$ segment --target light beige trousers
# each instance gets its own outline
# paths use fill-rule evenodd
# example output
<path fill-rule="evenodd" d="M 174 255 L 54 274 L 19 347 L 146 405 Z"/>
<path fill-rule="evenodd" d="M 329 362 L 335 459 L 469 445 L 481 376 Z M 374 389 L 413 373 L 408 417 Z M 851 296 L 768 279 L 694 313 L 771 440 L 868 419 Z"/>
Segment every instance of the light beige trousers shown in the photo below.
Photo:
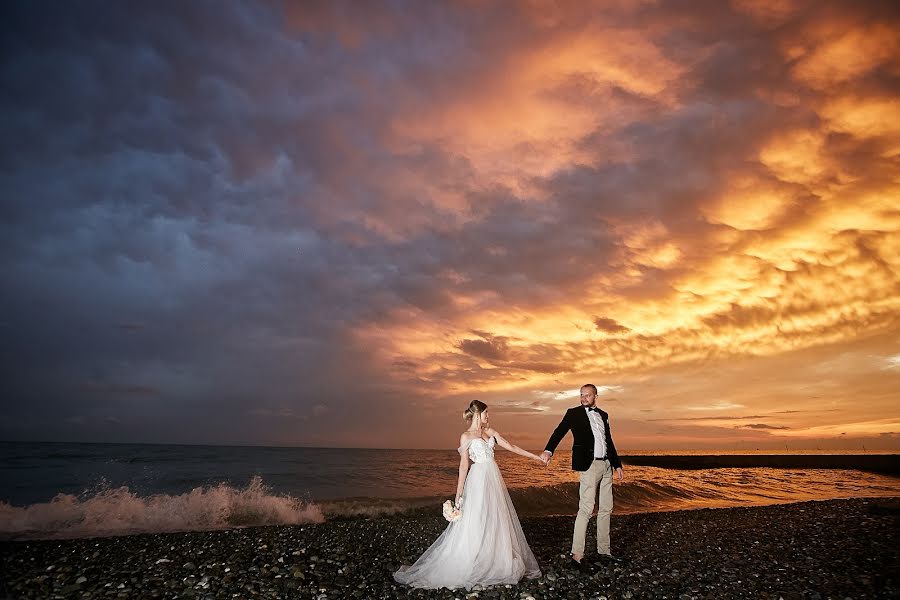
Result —
<path fill-rule="evenodd" d="M 613 507 L 612 478 L 613 470 L 608 460 L 595 460 L 588 470 L 580 473 L 580 496 L 579 509 L 575 523 L 571 554 L 583 556 L 584 552 L 587 526 L 593 510 L 599 487 L 599 502 L 597 516 L 597 537 L 598 553 L 603 554 L 610 554 L 610 517 Z"/>

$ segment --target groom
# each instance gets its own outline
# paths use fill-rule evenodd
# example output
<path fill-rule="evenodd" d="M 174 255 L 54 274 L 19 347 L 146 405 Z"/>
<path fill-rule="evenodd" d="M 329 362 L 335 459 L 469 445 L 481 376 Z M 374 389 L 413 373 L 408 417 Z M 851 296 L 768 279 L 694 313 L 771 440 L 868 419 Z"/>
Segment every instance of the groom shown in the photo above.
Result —
<path fill-rule="evenodd" d="M 620 558 L 611 556 L 609 530 L 611 513 L 613 506 L 612 481 L 613 471 L 620 481 L 624 478 L 622 466 L 612 439 L 607 413 L 596 407 L 597 389 L 594 384 L 585 384 L 580 390 L 581 406 L 568 409 L 562 420 L 550 437 L 541 458 L 548 464 L 556 448 L 567 432 L 571 430 L 573 435 L 572 458 L 572 469 L 580 472 L 580 495 L 579 510 L 575 523 L 572 547 L 572 566 L 580 570 L 586 569 L 582 563 L 588 521 L 592 513 L 599 486 L 599 502 L 597 520 L 597 537 L 598 551 L 602 559 L 619 562 Z"/>

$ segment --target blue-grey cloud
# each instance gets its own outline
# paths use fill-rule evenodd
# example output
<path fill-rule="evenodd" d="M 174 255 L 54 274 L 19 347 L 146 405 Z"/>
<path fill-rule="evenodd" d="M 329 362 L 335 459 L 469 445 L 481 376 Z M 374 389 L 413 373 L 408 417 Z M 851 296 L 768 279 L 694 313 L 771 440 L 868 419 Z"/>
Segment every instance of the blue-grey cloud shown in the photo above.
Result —
<path fill-rule="evenodd" d="M 2 438 L 382 443 L 392 412 L 424 389 L 524 383 L 535 373 L 555 377 L 752 354 L 756 346 L 710 349 L 708 339 L 835 313 L 834 299 L 804 292 L 816 281 L 844 280 L 848 272 L 865 272 L 865 283 L 841 302 L 867 302 L 830 324 L 829 336 L 881 332 L 898 327 L 890 301 L 898 295 L 888 228 L 849 226 L 833 236 L 848 253 L 809 258 L 789 269 L 758 252 L 771 235 L 795 233 L 823 218 L 820 185 L 845 186 L 848 199 L 882 194 L 897 173 L 889 134 L 860 135 L 823 126 L 824 101 L 849 92 L 880 99 L 896 91 L 896 78 L 885 61 L 822 92 L 800 77 L 783 53 L 784 40 L 801 39 L 822 19 L 896 27 L 899 15 L 888 2 L 800 7 L 776 26 L 722 2 L 633 7 L 583 3 L 557 8 L 503 2 L 475 9 L 462 3 L 170 3 L 114 5 L 84 1 L 62 5 L 38 2 L 7 4 L 2 9 L 0 51 L 0 268 L 0 377 L 4 382 Z M 604 339 L 572 344 L 469 328 L 463 321 L 472 309 L 542 314 L 575 303 L 588 281 L 633 303 L 667 300 L 685 279 L 704 273 L 715 256 L 737 256 L 756 265 L 753 277 L 734 286 L 769 280 L 778 294 L 728 301 L 699 319 L 652 334 L 608 311 L 623 302 L 585 305 L 586 327 Z M 819 158 L 845 170 L 812 182 L 787 181 L 759 157 L 787 129 L 823 130 Z M 707 207 L 743 176 L 790 197 L 780 212 L 743 229 Z M 576 39 L 584 27 L 597 36 L 618 36 L 640 58 L 595 68 L 528 71 Z M 549 127 L 534 136 L 502 120 L 504 110 L 527 100 L 567 115 L 599 114 L 566 137 Z M 359 331 L 413 329 L 419 317 L 436 339 L 429 352 L 401 354 L 361 343 Z M 799 326 L 779 329 L 784 346 L 807 347 L 818 333 Z M 526 163 L 531 156 L 571 158 L 546 170 Z M 323 423 L 342 424 L 334 438 L 320 437 Z M 491 153 L 496 140 L 512 167 Z M 608 366 L 587 368 L 586 355 Z"/>

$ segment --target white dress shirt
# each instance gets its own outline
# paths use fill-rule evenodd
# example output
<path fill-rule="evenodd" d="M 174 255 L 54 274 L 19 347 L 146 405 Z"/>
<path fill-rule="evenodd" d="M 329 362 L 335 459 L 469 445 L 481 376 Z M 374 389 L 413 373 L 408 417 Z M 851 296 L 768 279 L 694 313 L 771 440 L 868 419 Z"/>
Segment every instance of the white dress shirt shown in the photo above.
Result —
<path fill-rule="evenodd" d="M 591 427 L 594 438 L 594 458 L 606 457 L 607 452 L 606 448 L 605 431 L 605 426 L 601 414 L 586 407 L 585 407 Z"/>

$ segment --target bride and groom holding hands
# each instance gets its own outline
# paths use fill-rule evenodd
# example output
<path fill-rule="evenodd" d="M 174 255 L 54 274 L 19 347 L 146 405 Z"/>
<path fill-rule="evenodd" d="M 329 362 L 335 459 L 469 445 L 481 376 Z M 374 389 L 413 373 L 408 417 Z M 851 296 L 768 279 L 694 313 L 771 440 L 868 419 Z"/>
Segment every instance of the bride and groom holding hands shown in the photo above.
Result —
<path fill-rule="evenodd" d="M 535 455 L 512 444 L 489 425 L 488 406 L 476 399 L 471 402 L 463 416 L 471 425 L 460 437 L 460 464 L 455 506 L 462 512 L 413 565 L 400 568 L 393 576 L 398 582 L 420 588 L 454 588 L 518 583 L 523 577 L 538 578 L 542 572 L 525 538 L 516 512 L 494 458 L 494 448 L 498 445 L 517 454 L 548 464 L 562 438 L 571 431 L 573 436 L 572 469 L 579 472 L 579 504 L 572 541 L 570 566 L 580 571 L 587 570 L 583 563 L 587 525 L 599 494 L 597 521 L 597 546 L 601 560 L 618 561 L 610 552 L 609 523 L 613 505 L 612 478 L 624 479 L 622 466 L 613 442 L 607 414 L 596 406 L 597 387 L 587 383 L 580 390 L 580 406 L 569 409 L 551 435 L 542 455 Z"/>

